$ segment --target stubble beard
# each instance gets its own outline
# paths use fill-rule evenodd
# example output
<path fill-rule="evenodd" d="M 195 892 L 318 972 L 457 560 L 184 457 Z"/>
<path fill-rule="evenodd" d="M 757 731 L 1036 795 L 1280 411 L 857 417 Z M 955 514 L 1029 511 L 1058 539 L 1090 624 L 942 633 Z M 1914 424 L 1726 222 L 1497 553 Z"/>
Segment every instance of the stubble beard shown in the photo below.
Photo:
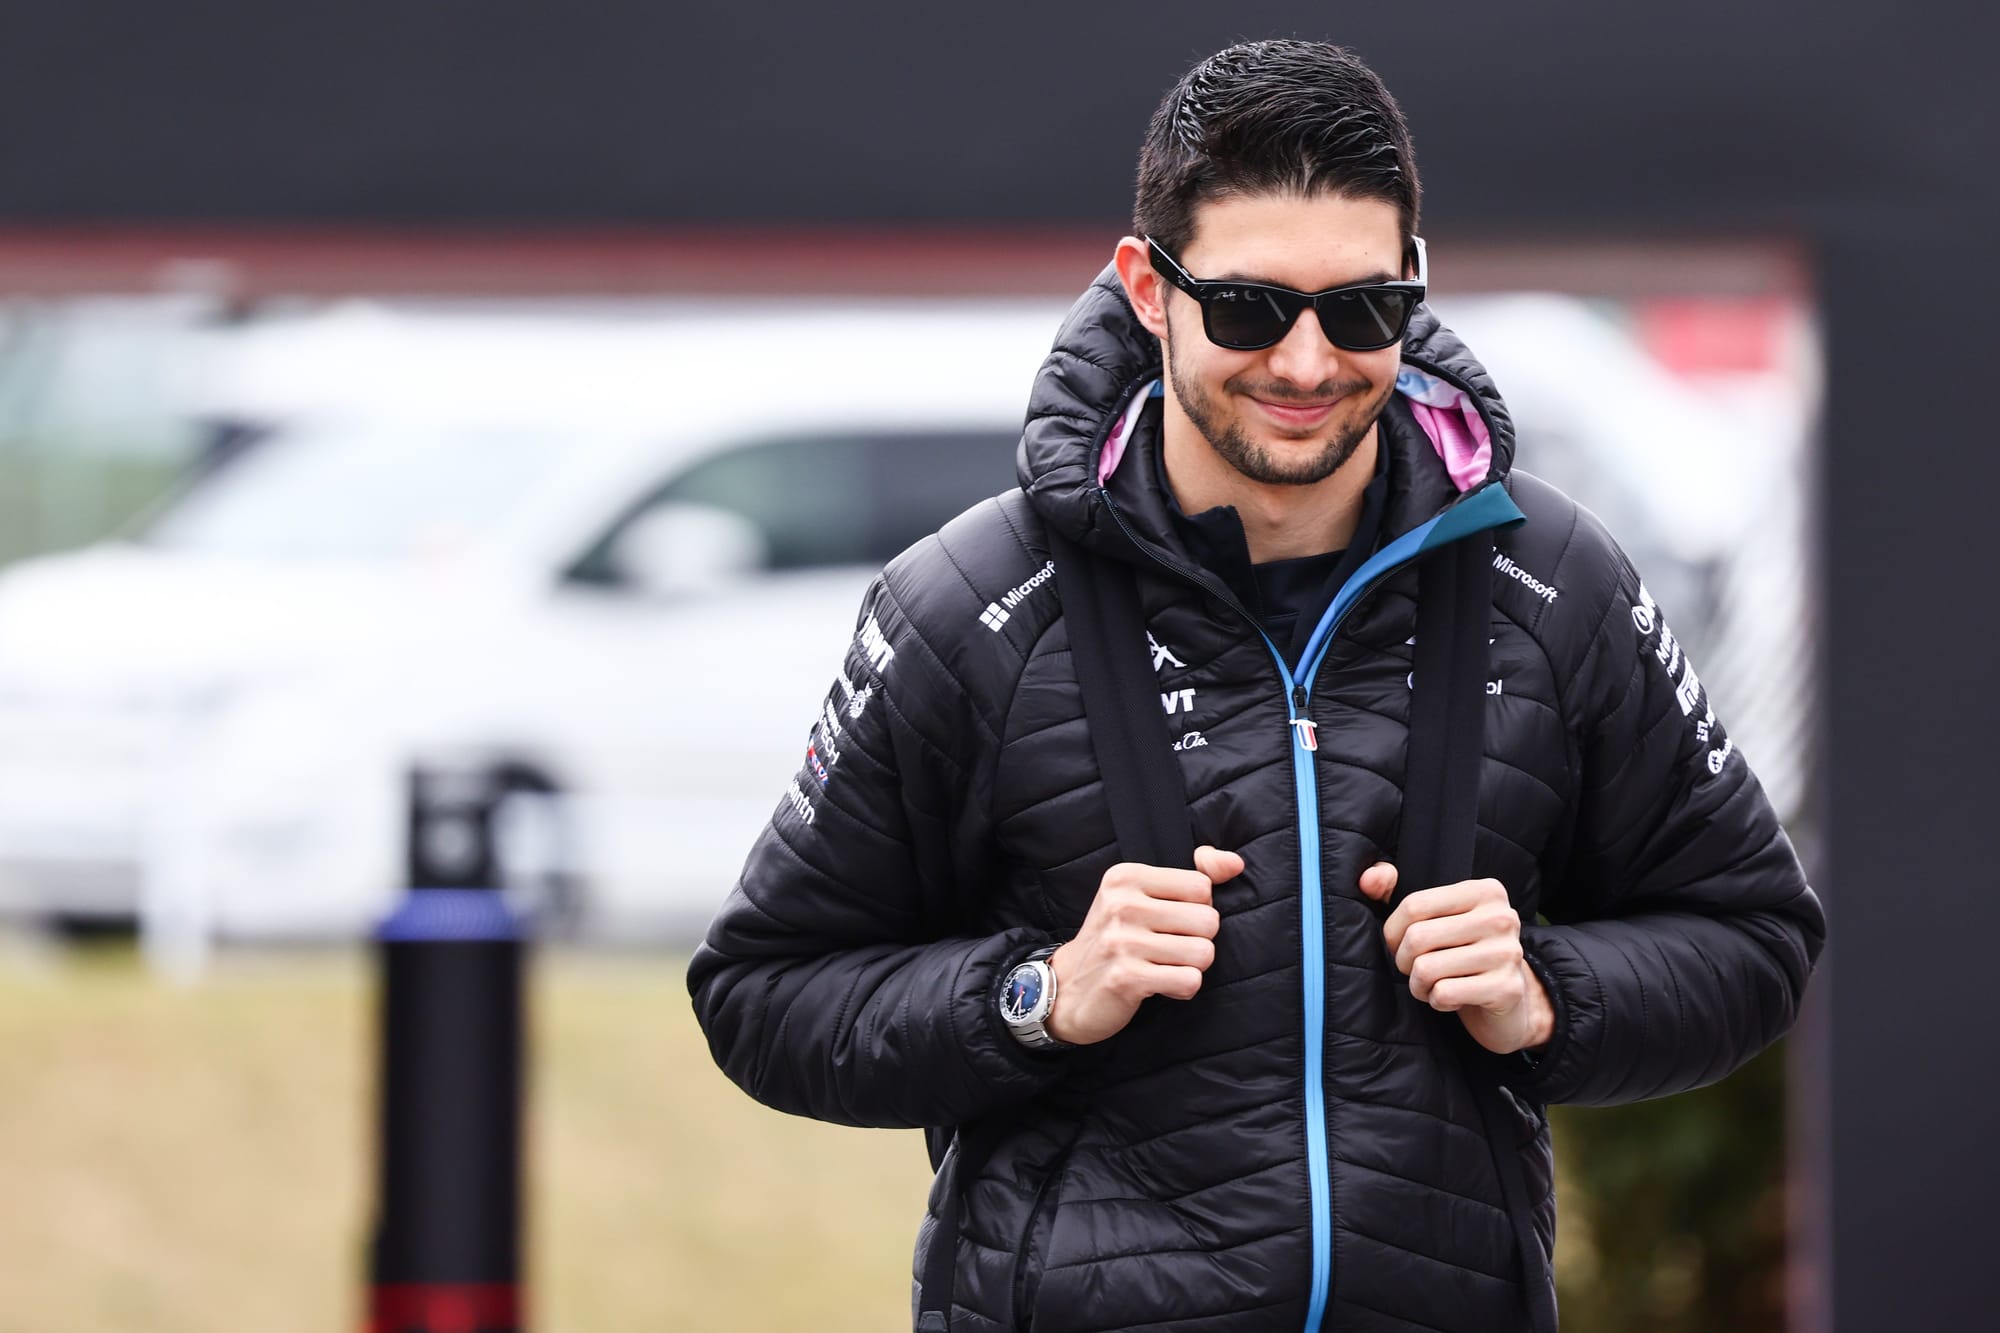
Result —
<path fill-rule="evenodd" d="M 1354 454 L 1387 405 L 1395 383 L 1390 380 L 1359 411 L 1342 420 L 1329 423 L 1335 433 L 1323 441 L 1318 453 L 1297 463 L 1283 463 L 1269 450 L 1251 440 L 1240 420 L 1223 420 L 1223 413 L 1173 351 L 1178 341 L 1170 328 L 1167 343 L 1173 389 L 1181 408 L 1219 457 L 1240 474 L 1257 483 L 1276 486 L 1308 486 L 1334 475 Z M 1224 390 L 1241 395 L 1252 395 L 1280 403 L 1295 399 L 1322 400 L 1338 396 L 1345 399 L 1368 390 L 1368 381 L 1328 382 L 1303 395 L 1277 386 L 1266 386 L 1238 377 L 1225 381 Z"/>

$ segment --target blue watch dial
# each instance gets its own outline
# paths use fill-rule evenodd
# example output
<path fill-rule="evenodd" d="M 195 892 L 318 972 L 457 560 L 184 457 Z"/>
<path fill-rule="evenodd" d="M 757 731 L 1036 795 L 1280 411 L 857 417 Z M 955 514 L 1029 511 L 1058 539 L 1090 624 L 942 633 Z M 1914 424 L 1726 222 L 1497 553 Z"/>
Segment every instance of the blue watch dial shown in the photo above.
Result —
<path fill-rule="evenodd" d="M 1024 1021 L 1032 1012 L 1042 997 L 1043 983 L 1039 969 L 1026 965 L 1018 966 L 1009 976 L 1004 987 L 1002 1000 L 1003 1012 L 1008 1021 L 1017 1022 Z"/>

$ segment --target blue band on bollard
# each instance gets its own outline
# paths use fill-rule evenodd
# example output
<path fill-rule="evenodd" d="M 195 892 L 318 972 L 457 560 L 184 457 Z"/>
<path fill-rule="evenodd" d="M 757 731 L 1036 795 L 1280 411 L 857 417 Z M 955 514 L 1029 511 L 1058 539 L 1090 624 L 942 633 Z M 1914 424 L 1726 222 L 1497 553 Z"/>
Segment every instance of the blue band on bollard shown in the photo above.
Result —
<path fill-rule="evenodd" d="M 511 910 L 499 891 L 486 889 L 418 889 L 412 890 L 376 931 L 375 939 L 384 943 L 430 941 L 509 941 L 522 939 L 525 933 L 521 919 Z"/>

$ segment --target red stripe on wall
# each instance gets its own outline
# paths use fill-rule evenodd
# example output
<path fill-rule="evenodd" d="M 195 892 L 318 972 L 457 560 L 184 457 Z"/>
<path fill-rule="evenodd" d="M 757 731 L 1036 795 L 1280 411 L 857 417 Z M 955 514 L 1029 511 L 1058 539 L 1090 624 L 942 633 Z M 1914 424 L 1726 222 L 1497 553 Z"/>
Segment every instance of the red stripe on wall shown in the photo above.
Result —
<path fill-rule="evenodd" d="M 1107 264 L 1127 223 L 1109 218 L 1102 225 L 1059 228 L 788 228 L 526 231 L 336 228 L 0 228 L 0 296 L 187 291 L 246 303 L 270 296 L 410 295 L 452 297 L 658 296 L 750 293 L 862 297 L 1075 295 Z M 1809 290 L 1800 253 L 1784 240 L 1681 239 L 1628 241 L 1545 238 L 1524 245 L 1438 235 L 1430 246 L 1439 291 L 1556 290 L 1610 296 L 1799 294 Z"/>

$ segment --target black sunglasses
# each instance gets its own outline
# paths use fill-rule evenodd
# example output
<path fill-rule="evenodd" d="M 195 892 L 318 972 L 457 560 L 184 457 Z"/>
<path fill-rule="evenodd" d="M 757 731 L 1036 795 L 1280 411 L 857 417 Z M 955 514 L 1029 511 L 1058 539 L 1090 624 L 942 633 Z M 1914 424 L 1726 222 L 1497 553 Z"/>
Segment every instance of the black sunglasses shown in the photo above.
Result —
<path fill-rule="evenodd" d="M 1351 284 L 1310 294 L 1275 285 L 1241 281 L 1206 281 L 1193 278 L 1161 245 L 1147 237 L 1152 265 L 1167 281 L 1195 299 L 1201 306 L 1205 333 L 1212 343 L 1233 350 L 1257 350 L 1274 346 L 1287 335 L 1301 312 L 1311 306 L 1325 338 L 1336 347 L 1355 352 L 1382 350 L 1403 338 L 1416 307 L 1424 300 L 1427 286 L 1427 263 L 1423 238 L 1413 238 L 1417 274 L 1413 279 Z"/>

